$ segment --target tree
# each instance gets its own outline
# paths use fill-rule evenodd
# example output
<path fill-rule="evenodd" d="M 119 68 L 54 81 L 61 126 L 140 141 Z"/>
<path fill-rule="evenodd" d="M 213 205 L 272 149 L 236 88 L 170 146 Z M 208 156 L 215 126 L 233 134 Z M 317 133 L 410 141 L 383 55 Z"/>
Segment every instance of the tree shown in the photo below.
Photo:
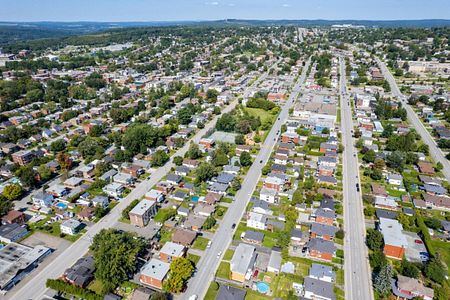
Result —
<path fill-rule="evenodd" d="M 7 214 L 14 206 L 13 202 L 8 200 L 3 194 L 0 194 L 0 217 Z"/>
<path fill-rule="evenodd" d="M 250 153 L 246 151 L 244 151 L 240 156 L 240 163 L 243 167 L 250 166 L 252 163 L 252 159 Z"/>
<path fill-rule="evenodd" d="M 196 170 L 196 182 L 199 183 L 204 182 L 216 175 L 216 172 L 214 168 L 211 164 L 207 163 L 201 163 L 197 169 Z"/>
<path fill-rule="evenodd" d="M 103 154 L 104 152 L 104 148 L 100 145 L 96 139 L 96 138 L 91 137 L 87 137 L 85 140 L 78 145 L 78 150 L 84 159 L 90 158 L 96 155 L 97 154 Z"/>
<path fill-rule="evenodd" d="M 40 178 L 44 181 L 46 181 L 50 179 L 52 175 L 52 173 L 49 167 L 48 168 L 45 164 L 38 166 L 38 170 L 37 170 L 40 176 Z"/>
<path fill-rule="evenodd" d="M 179 156 L 175 156 L 173 159 L 174 164 L 178 166 L 181 166 L 183 162 L 183 157 Z"/>
<path fill-rule="evenodd" d="M 56 158 L 58 162 L 58 163 L 63 171 L 69 171 L 72 165 L 72 161 L 70 158 L 69 154 L 64 152 L 61 152 L 57 154 Z"/>
<path fill-rule="evenodd" d="M 414 264 L 410 262 L 408 262 L 404 257 L 403 259 L 400 266 L 400 273 L 404 276 L 405 276 L 413 278 L 418 278 L 420 271 L 418 267 Z"/>
<path fill-rule="evenodd" d="M 364 154 L 363 159 L 365 162 L 370 163 L 375 161 L 376 154 L 374 150 L 371 149 L 369 150 Z"/>
<path fill-rule="evenodd" d="M 446 272 L 444 267 L 441 261 L 437 258 L 432 258 L 426 265 L 424 269 L 424 272 L 427 277 L 437 283 L 441 284 L 446 280 L 445 278 Z"/>
<path fill-rule="evenodd" d="M 129 274 L 133 274 L 137 269 L 137 258 L 144 248 L 144 243 L 141 239 L 137 239 L 134 235 L 128 232 L 123 232 L 112 229 L 102 229 L 94 238 L 90 248 L 93 254 L 96 269 L 95 274 L 95 278 L 104 284 L 105 292 L 111 291 L 113 289 L 122 282 L 128 279 Z"/>
<path fill-rule="evenodd" d="M 238 145 L 244 145 L 245 143 L 245 136 L 241 134 L 237 135 L 235 137 L 235 144 Z"/>
<path fill-rule="evenodd" d="M 375 290 L 379 292 L 382 295 L 386 295 L 391 289 L 391 281 L 393 274 L 392 266 L 388 263 L 384 265 L 383 265 L 380 270 L 374 277 L 373 285 L 374 285 Z"/>
<path fill-rule="evenodd" d="M 212 164 L 217 167 L 218 166 L 222 166 L 228 164 L 229 160 L 227 155 L 226 154 L 223 150 L 219 148 L 214 151 L 212 155 Z"/>
<path fill-rule="evenodd" d="M 161 150 L 157 150 L 152 156 L 152 166 L 154 166 L 159 167 L 163 165 L 168 161 L 170 157 L 169 156 L 165 151 Z"/>
<path fill-rule="evenodd" d="M 64 151 L 66 148 L 66 142 L 64 140 L 60 139 L 57 140 L 52 142 L 50 146 L 51 151 L 56 152 L 54 153 Z"/>
<path fill-rule="evenodd" d="M 377 230 L 371 228 L 367 230 L 366 241 L 367 244 L 369 248 L 370 249 L 374 251 L 376 250 L 380 250 L 383 246 L 383 235 Z"/>
<path fill-rule="evenodd" d="M 15 175 L 19 177 L 21 183 L 28 187 L 32 187 L 37 183 L 36 178 L 36 173 L 31 165 L 26 165 L 28 166 L 23 166 L 18 169 L 15 173 Z"/>
<path fill-rule="evenodd" d="M 216 223 L 216 219 L 214 217 L 210 216 L 205 220 L 205 222 L 202 227 L 202 229 L 208 230 L 212 228 Z"/>
<path fill-rule="evenodd" d="M 304 202 L 302 190 L 299 188 L 297 188 L 294 192 L 292 198 L 292 205 L 298 204 Z"/>
<path fill-rule="evenodd" d="M 172 261 L 170 267 L 168 279 L 164 283 L 164 290 L 173 293 L 178 293 L 182 291 L 186 282 L 190 277 L 193 273 L 194 269 L 193 263 L 189 260 L 183 257 L 179 257 Z"/>
<path fill-rule="evenodd" d="M 186 154 L 188 158 L 193 159 L 197 159 L 202 157 L 202 153 L 198 145 L 191 142 L 191 143 L 188 150 Z"/>
<path fill-rule="evenodd" d="M 234 189 L 236 191 L 240 190 L 242 185 L 241 186 L 241 181 L 239 177 L 235 177 L 232 182 L 231 185 L 232 189 Z"/>
<path fill-rule="evenodd" d="M 20 185 L 16 184 L 9 184 L 4 187 L 2 194 L 6 199 L 10 201 L 17 200 L 21 195 L 23 191 L 22 187 Z"/>
<path fill-rule="evenodd" d="M 168 299 L 165 293 L 161 292 L 156 292 L 154 293 L 150 296 L 149 300 L 166 300 Z"/>
<path fill-rule="evenodd" d="M 103 130 L 103 126 L 99 125 L 95 125 L 93 126 L 92 126 L 89 132 L 89 136 L 94 137 L 100 137 L 102 135 L 104 128 Z"/>

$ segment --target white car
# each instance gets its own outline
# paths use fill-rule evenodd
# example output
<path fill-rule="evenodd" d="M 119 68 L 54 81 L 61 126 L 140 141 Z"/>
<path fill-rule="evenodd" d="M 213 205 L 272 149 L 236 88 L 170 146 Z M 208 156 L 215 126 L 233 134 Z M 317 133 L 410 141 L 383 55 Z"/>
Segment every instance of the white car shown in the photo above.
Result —
<path fill-rule="evenodd" d="M 189 299 L 190 300 L 197 300 L 197 295 L 193 294 L 195 295 L 190 296 Z"/>
<path fill-rule="evenodd" d="M 221 258 L 220 257 L 222 253 L 222 251 L 219 251 L 217 255 L 217 258 Z"/>

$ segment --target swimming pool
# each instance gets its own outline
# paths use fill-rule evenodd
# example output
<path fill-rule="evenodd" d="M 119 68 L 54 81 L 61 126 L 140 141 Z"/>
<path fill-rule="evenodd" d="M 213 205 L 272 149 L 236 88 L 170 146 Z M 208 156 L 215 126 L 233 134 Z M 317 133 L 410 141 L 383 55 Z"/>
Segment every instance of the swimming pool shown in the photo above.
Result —
<path fill-rule="evenodd" d="M 65 210 L 67 208 L 67 204 L 60 202 L 55 205 L 57 208 Z"/>
<path fill-rule="evenodd" d="M 257 282 L 256 285 L 258 292 L 263 293 L 261 294 L 265 294 L 269 292 L 269 288 L 270 288 L 268 284 L 264 282 Z"/>
<path fill-rule="evenodd" d="M 198 196 L 192 196 L 191 201 L 197 203 L 200 197 Z"/>

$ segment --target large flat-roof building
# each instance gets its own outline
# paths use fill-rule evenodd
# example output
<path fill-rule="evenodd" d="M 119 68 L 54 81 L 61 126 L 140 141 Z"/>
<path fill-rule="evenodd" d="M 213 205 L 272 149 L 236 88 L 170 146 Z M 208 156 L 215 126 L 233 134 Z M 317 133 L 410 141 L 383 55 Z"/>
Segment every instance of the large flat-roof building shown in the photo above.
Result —
<path fill-rule="evenodd" d="M 23 245 L 15 243 L 11 243 L 0 249 L 0 291 L 6 291 L 10 289 L 21 280 L 39 264 L 45 257 L 51 253 L 51 249 L 40 245 L 33 248 Z"/>
<path fill-rule="evenodd" d="M 403 229 L 402 225 L 396 220 L 385 218 L 380 218 L 379 223 L 379 231 L 383 234 L 384 242 L 384 253 L 387 257 L 400 260 L 402 259 L 408 244 L 407 240 L 405 236 L 402 231 Z"/>
<path fill-rule="evenodd" d="M 135 225 L 136 226 L 143 227 L 147 225 L 151 217 L 156 214 L 156 201 L 144 199 L 139 202 L 129 213 L 130 220 L 131 224 Z"/>

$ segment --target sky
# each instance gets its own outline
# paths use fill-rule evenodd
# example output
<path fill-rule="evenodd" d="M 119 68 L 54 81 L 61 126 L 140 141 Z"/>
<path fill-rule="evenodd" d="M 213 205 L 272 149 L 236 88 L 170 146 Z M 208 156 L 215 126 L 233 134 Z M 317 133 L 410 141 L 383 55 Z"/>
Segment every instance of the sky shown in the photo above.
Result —
<path fill-rule="evenodd" d="M 425 19 L 450 19 L 450 0 L 0 0 L 0 21 L 106 21 L 110 22 L 131 21 L 167 21 L 190 20 L 215 20 L 231 18 L 240 19 L 331 19 L 335 20 L 344 19 L 374 20 Z"/>

